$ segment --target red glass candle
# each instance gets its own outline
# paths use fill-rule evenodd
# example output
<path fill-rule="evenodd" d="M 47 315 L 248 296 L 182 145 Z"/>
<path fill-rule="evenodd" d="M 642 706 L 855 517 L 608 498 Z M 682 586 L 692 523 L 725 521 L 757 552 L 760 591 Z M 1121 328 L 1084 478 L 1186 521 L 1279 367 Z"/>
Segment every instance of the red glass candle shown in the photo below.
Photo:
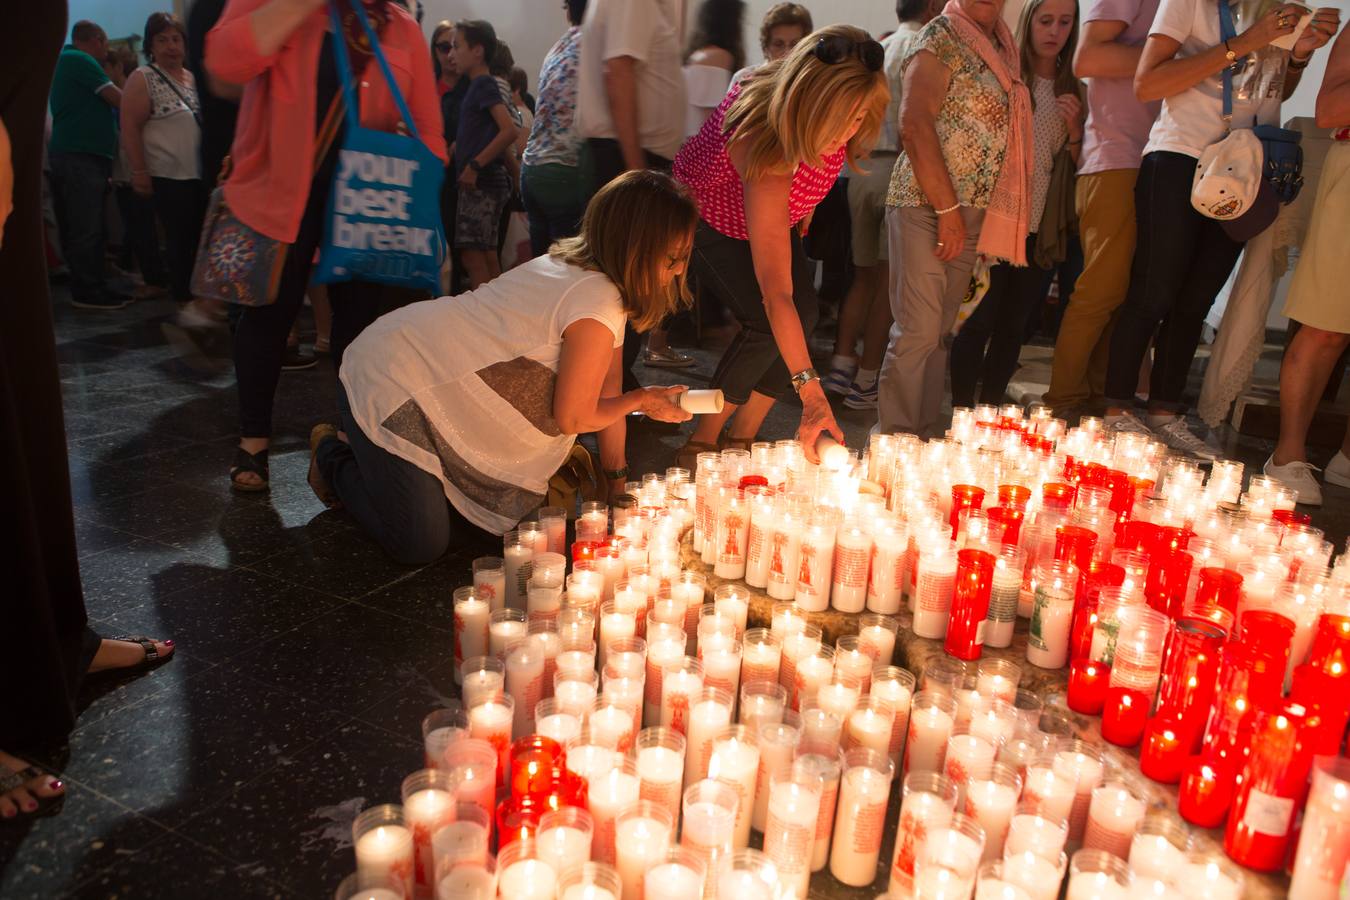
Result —
<path fill-rule="evenodd" d="M 1071 660 L 1067 691 L 1067 702 L 1069 707 L 1075 711 L 1087 715 L 1097 715 L 1102 712 L 1105 702 L 1110 670 L 1109 666 L 1086 659 Z"/>
<path fill-rule="evenodd" d="M 1154 549 L 1158 551 L 1179 550 L 1187 550 L 1190 538 L 1194 536 L 1194 532 L 1182 526 L 1160 526 L 1155 540 Z"/>
<path fill-rule="evenodd" d="M 573 562 L 588 561 L 594 561 L 596 552 L 601 543 L 594 541 L 579 540 L 573 542 L 571 551 Z"/>
<path fill-rule="evenodd" d="M 1342 677 L 1350 672 L 1350 616 L 1327 613 L 1323 613 L 1318 620 L 1309 655 L 1309 663 L 1334 677 Z"/>
<path fill-rule="evenodd" d="M 1103 738 L 1117 746 L 1132 747 L 1140 743 L 1147 720 L 1151 698 L 1145 693 L 1128 687 L 1107 687 L 1102 715 L 1101 728 Z"/>
<path fill-rule="evenodd" d="M 950 655 L 963 660 L 979 659 L 981 653 L 992 585 L 995 556 L 989 552 L 968 547 L 958 552 L 949 623 L 945 639 L 945 649 Z"/>
<path fill-rule="evenodd" d="M 514 796 L 542 798 L 555 791 L 554 769 L 564 764 L 564 750 L 558 742 L 540 735 L 531 735 L 515 741 L 510 747 L 510 760 L 511 791 Z"/>
<path fill-rule="evenodd" d="M 1231 642 L 1223 646 L 1215 697 L 1202 744 L 1202 752 L 1210 762 L 1222 762 L 1233 767 L 1234 774 L 1245 761 L 1250 745 L 1252 728 L 1256 709 L 1269 706 L 1279 699 L 1284 669 L 1281 664 L 1276 674 L 1273 658 L 1259 653 L 1245 643 Z"/>
<path fill-rule="evenodd" d="M 498 838 L 498 851 L 517 840 L 534 838 L 537 834 L 540 820 L 549 809 L 543 798 L 536 798 L 512 795 L 498 805 L 496 812 L 496 822 Z"/>
<path fill-rule="evenodd" d="M 1180 781 L 1189 754 L 1188 739 L 1179 720 L 1168 715 L 1158 715 L 1150 719 L 1145 727 L 1140 752 L 1141 771 L 1150 778 L 1163 784 L 1174 784 Z"/>
<path fill-rule="evenodd" d="M 1223 629 L 1204 619 L 1185 617 L 1174 621 L 1169 635 L 1160 676 L 1157 709 L 1160 716 L 1166 715 L 1175 720 L 1178 732 L 1187 740 L 1185 755 L 1197 752 L 1213 704 L 1225 635 Z"/>
<path fill-rule="evenodd" d="M 1016 545 L 1020 539 L 1020 531 L 1025 515 L 1022 509 L 1009 506 L 996 506 L 985 510 L 989 528 L 989 534 L 991 542 Z"/>
<path fill-rule="evenodd" d="M 758 474 L 749 474 L 743 476 L 739 479 L 738 488 L 744 491 L 756 487 L 768 487 L 769 483 L 766 476 Z"/>
<path fill-rule="evenodd" d="M 1076 488 L 1073 484 L 1059 483 L 1046 483 L 1042 488 L 1043 504 L 1046 508 L 1064 510 L 1068 510 L 1072 504 L 1076 493 Z"/>
<path fill-rule="evenodd" d="M 1106 587 L 1121 587 L 1127 574 L 1122 566 L 1094 559 L 1090 564 L 1084 574 L 1081 602 L 1076 602 L 1070 637 L 1070 660 L 1086 658 L 1090 653 L 1094 630 L 1097 622 L 1097 608 L 1102 589 Z"/>
<path fill-rule="evenodd" d="M 1180 784 L 1178 812 L 1184 820 L 1194 825 L 1205 828 L 1213 828 L 1222 824 L 1227 813 L 1234 789 L 1234 776 L 1230 767 L 1224 763 L 1211 761 L 1202 756 L 1196 756 L 1187 761 Z"/>
<path fill-rule="evenodd" d="M 1145 587 L 1145 597 L 1150 607 L 1173 617 L 1181 615 L 1194 558 L 1182 549 L 1164 549 L 1152 554 Z"/>
<path fill-rule="evenodd" d="M 1160 527 L 1153 523 L 1137 520 L 1130 520 L 1119 527 L 1115 550 L 1122 550 L 1135 551 L 1141 550 L 1150 551 L 1155 545 Z"/>
<path fill-rule="evenodd" d="M 1282 673 L 1287 667 L 1296 626 L 1291 619 L 1270 609 L 1245 610 L 1238 620 L 1237 639 L 1250 646 L 1258 653 L 1280 661 L 1279 669 Z"/>
<path fill-rule="evenodd" d="M 1240 864 L 1259 871 L 1275 871 L 1282 867 L 1288 854 L 1296 814 L 1306 797 L 1312 754 L 1301 733 L 1307 709 L 1298 703 L 1286 702 L 1261 715 L 1248 761 L 1236 793 L 1224 840 L 1224 849 L 1229 856 Z"/>
<path fill-rule="evenodd" d="M 1134 486 L 1128 474 L 1119 470 L 1110 470 L 1107 475 L 1106 485 L 1111 491 L 1110 509 L 1117 514 L 1119 521 L 1124 521 L 1128 519 L 1132 512 L 1135 496 Z"/>
<path fill-rule="evenodd" d="M 1308 742 L 1312 747 L 1314 755 L 1338 755 L 1347 726 L 1350 722 L 1350 686 L 1345 678 L 1333 676 L 1309 664 L 1294 667 L 1290 699 L 1305 706 L 1309 712 L 1307 719 Z"/>
<path fill-rule="evenodd" d="M 1311 524 L 1312 518 L 1310 514 L 1292 509 L 1278 509 L 1271 512 L 1271 520 L 1286 525 L 1294 524 L 1301 525 L 1307 525 Z"/>
<path fill-rule="evenodd" d="M 1192 607 L 1196 614 L 1214 620 L 1207 610 L 1217 607 L 1227 611 L 1232 617 L 1236 617 L 1243 581 L 1241 574 L 1231 570 L 1214 567 L 1206 567 L 1199 570 L 1197 587 Z"/>
<path fill-rule="evenodd" d="M 1056 528 L 1054 559 L 1070 561 L 1082 572 L 1086 571 L 1091 562 L 1098 538 L 1096 532 L 1082 526 L 1064 525 Z"/>
<path fill-rule="evenodd" d="M 998 487 L 998 505 L 1025 511 L 1031 497 L 1031 489 L 1021 484 L 1005 484 Z"/>
<path fill-rule="evenodd" d="M 951 487 L 951 507 L 949 515 L 949 522 L 954 540 L 957 536 L 958 530 L 958 519 L 961 511 L 969 509 L 982 509 L 985 495 L 985 489 L 974 485 L 958 484 Z"/>

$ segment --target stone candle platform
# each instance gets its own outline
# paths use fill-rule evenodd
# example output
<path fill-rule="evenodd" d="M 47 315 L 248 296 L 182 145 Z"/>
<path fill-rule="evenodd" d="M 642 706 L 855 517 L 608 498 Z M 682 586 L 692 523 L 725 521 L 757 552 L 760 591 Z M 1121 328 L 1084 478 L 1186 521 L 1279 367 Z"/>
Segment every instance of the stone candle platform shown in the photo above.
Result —
<path fill-rule="evenodd" d="M 1138 748 L 1120 748 L 1101 739 L 1100 717 L 1079 715 L 1068 708 L 1066 700 L 1068 669 L 1048 670 L 1032 665 L 1026 658 L 1028 621 L 1019 618 L 1010 648 L 984 648 L 982 658 L 1004 658 L 1022 667 L 1019 687 L 1036 693 L 1043 699 L 1045 708 L 1066 716 L 1074 727 L 1076 737 L 1102 750 L 1109 767 L 1131 774 L 1149 795 L 1150 811 L 1166 810 L 1175 816 L 1178 806 L 1178 786 L 1160 784 L 1140 773 Z M 892 798 L 876 881 L 867 888 L 853 888 L 837 882 L 826 869 L 811 876 L 810 897 L 869 900 L 886 891 L 894 836 L 895 810 L 901 779 L 894 779 Z M 718 578 L 692 549 L 692 532 L 685 534 L 681 549 L 681 566 L 706 575 L 709 599 L 714 589 L 724 583 L 736 583 L 750 592 L 748 628 L 770 628 L 772 607 L 779 601 L 742 581 Z M 908 669 L 920 679 L 925 668 L 931 662 L 946 655 L 941 642 L 919 637 L 911 631 L 909 614 L 902 609 L 893 664 Z M 809 622 L 822 628 L 824 644 L 832 646 L 841 635 L 858 633 L 858 615 L 831 610 L 804 614 Z M 1245 898 L 1271 900 L 1288 896 L 1289 878 L 1283 873 L 1259 873 L 1246 868 Z M 1203 829 L 1186 823 L 1199 849 L 1222 849 L 1223 829 Z M 756 831 L 750 843 L 757 847 L 763 837 Z"/>

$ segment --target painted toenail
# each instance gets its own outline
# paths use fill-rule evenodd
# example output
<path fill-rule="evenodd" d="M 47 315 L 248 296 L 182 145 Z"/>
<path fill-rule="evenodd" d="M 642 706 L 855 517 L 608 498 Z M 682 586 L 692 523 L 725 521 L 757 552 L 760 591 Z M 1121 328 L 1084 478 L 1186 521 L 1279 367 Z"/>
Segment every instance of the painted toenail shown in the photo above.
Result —
<path fill-rule="evenodd" d="M 171 647 L 175 645 L 174 640 L 168 639 L 163 642 L 167 647 Z"/>
<path fill-rule="evenodd" d="M 7 810 L 3 813 L 5 818 L 12 818 L 16 814 L 14 810 Z"/>
<path fill-rule="evenodd" d="M 63 787 L 63 783 L 59 780 L 52 780 L 49 785 L 49 789 L 54 790 L 61 790 Z"/>
<path fill-rule="evenodd" d="M 25 803 L 24 807 L 25 811 L 33 811 L 37 809 L 37 803 Z"/>

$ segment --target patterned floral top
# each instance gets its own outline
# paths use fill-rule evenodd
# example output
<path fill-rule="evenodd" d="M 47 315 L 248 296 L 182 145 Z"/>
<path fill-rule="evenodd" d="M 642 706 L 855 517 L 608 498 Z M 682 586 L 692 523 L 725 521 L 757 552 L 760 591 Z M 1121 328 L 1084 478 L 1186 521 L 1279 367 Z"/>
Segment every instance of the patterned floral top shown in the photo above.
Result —
<path fill-rule="evenodd" d="M 191 180 L 200 178 L 200 160 L 199 156 L 200 128 L 198 122 L 200 103 L 191 71 L 184 69 L 185 82 L 169 81 L 174 77 L 158 67 L 144 66 L 136 70 L 145 79 L 150 105 L 150 115 L 142 130 L 142 140 L 147 170 L 152 177 L 176 180 Z"/>
<path fill-rule="evenodd" d="M 910 47 L 904 65 L 908 66 L 919 51 L 928 50 L 951 72 L 949 89 L 937 116 L 936 129 L 948 170 L 959 201 L 964 206 L 980 209 L 987 207 L 1001 170 L 1008 138 L 1008 98 L 994 74 L 978 55 L 958 37 L 945 16 L 940 15 L 929 22 Z M 893 172 L 887 199 L 887 206 L 900 207 L 932 206 L 915 178 L 909 158 L 902 148 Z"/>
<path fill-rule="evenodd" d="M 723 235 L 740 240 L 749 240 L 745 217 L 743 183 L 727 152 L 728 137 L 722 129 L 727 110 L 740 93 L 741 85 L 735 85 L 697 133 L 686 141 L 674 161 L 673 172 L 675 178 L 689 187 L 698 204 L 702 220 Z M 820 168 L 800 163 L 792 177 L 788 201 L 789 222 L 794 225 L 811 213 L 836 182 L 846 157 L 847 147 L 842 145 L 838 151 L 823 159 Z"/>
<path fill-rule="evenodd" d="M 546 57 L 540 72 L 534 121 L 523 156 L 524 164 L 534 166 L 548 164 L 576 167 L 579 163 L 579 151 L 582 140 L 575 126 L 581 27 L 571 27 L 557 42 Z"/>

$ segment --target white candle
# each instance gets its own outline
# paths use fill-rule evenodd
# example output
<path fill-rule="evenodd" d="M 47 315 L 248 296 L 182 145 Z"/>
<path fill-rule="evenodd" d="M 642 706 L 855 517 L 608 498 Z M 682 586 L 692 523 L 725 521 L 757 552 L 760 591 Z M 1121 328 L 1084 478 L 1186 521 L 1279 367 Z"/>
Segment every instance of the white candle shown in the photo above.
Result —
<path fill-rule="evenodd" d="M 534 552 L 533 544 L 523 542 L 505 545 L 503 553 L 504 563 L 505 608 L 524 609 L 525 601 L 526 584 L 529 578 Z"/>
<path fill-rule="evenodd" d="M 735 639 L 740 640 L 746 629 L 748 616 L 749 602 L 749 595 L 743 590 L 730 585 L 724 585 L 714 594 L 714 609 L 719 613 L 727 615 L 735 625 Z"/>
<path fill-rule="evenodd" d="M 600 701 L 601 705 L 592 712 L 588 718 L 587 723 L 592 740 L 597 744 L 609 747 L 625 755 L 631 748 L 634 737 L 633 720 L 629 710 L 621 706 L 609 704 L 602 696 Z"/>
<path fill-rule="evenodd" d="M 791 770 L 795 751 L 802 737 L 801 731 L 791 725 L 776 723 L 757 729 L 757 736 L 760 753 L 760 765 L 757 773 L 751 821 L 753 829 L 763 832 L 767 824 L 767 816 L 770 780 L 776 774 L 784 774 Z"/>
<path fill-rule="evenodd" d="M 874 554 L 872 561 L 867 601 L 867 609 L 873 612 L 889 614 L 899 613 L 906 576 L 907 538 L 896 526 L 888 525 L 877 529 L 873 534 Z"/>
<path fill-rule="evenodd" d="M 834 668 L 832 659 L 823 655 L 817 654 L 798 659 L 794 668 L 794 688 L 791 692 L 792 707 L 797 710 L 801 707 L 803 699 L 818 696 L 821 688 L 828 684 L 833 676 Z"/>
<path fill-rule="evenodd" d="M 640 801 L 640 782 L 632 763 L 628 762 L 625 766 L 614 768 L 590 781 L 588 792 L 588 807 L 594 822 L 592 849 L 592 859 L 614 865 L 616 860 L 615 840 L 616 836 L 616 821 L 619 814 Z"/>
<path fill-rule="evenodd" d="M 457 861 L 482 863 L 486 860 L 489 847 L 489 832 L 479 822 L 463 819 L 444 824 L 432 833 L 431 846 L 433 860 L 448 858 Z"/>
<path fill-rule="evenodd" d="M 544 861 L 537 859 L 526 859 L 509 864 L 499 874 L 498 892 L 500 897 L 515 900 L 553 900 L 556 890 L 557 870 Z"/>
<path fill-rule="evenodd" d="M 631 614 L 619 611 L 603 612 L 600 618 L 600 637 L 597 661 L 599 667 L 603 672 L 607 659 L 608 646 L 614 641 L 636 636 L 636 622 Z M 616 594 L 615 604 L 626 591 L 632 594 L 632 587 L 620 589 Z"/>
<path fill-rule="evenodd" d="M 639 778 L 641 799 L 650 801 L 671 810 L 673 818 L 678 819 L 682 791 L 685 760 L 682 754 L 666 746 L 640 747 L 636 755 L 636 765 Z"/>
<path fill-rule="evenodd" d="M 862 612 L 866 603 L 869 567 L 871 559 L 872 541 L 867 531 L 859 523 L 849 523 L 840 529 L 836 540 L 831 587 L 831 604 L 835 610 L 852 613 Z"/>
<path fill-rule="evenodd" d="M 1240 900 L 1243 893 L 1243 884 L 1220 868 L 1217 864 L 1198 860 L 1187 862 L 1178 875 L 1175 884 L 1184 895 L 1192 900 Z M 1295 897 L 1291 890 L 1289 897 Z"/>
<path fill-rule="evenodd" d="M 1069 636 L 1074 602 L 1074 589 L 1071 584 L 1063 583 L 1056 579 L 1038 583 L 1035 592 L 1026 655 L 1027 660 L 1038 667 L 1050 669 L 1060 669 L 1068 663 Z"/>
<path fill-rule="evenodd" d="M 1133 836 L 1146 811 L 1146 804 L 1123 785 L 1107 783 L 1093 789 L 1089 806 L 1087 823 L 1083 839 L 1083 847 L 1104 850 L 1122 858 L 1129 857 Z"/>
<path fill-rule="evenodd" d="M 681 629 L 678 638 L 665 638 L 649 642 L 645 663 L 643 722 L 648 727 L 660 724 L 664 676 L 667 669 L 678 665 L 684 658 L 686 646 L 685 637 Z"/>
<path fill-rule="evenodd" d="M 742 646 L 738 640 L 710 647 L 700 655 L 704 666 L 704 686 L 709 687 L 718 687 L 735 696 L 739 693 Z"/>
<path fill-rule="evenodd" d="M 1066 826 L 1062 820 L 1053 820 L 1034 813 L 1020 812 L 1015 814 L 1011 820 L 1004 847 L 1004 857 L 1029 852 L 1046 859 L 1057 859 L 1064 850 L 1068 835 Z"/>
<path fill-rule="evenodd" d="M 860 648 L 868 652 L 874 660 L 875 665 L 889 666 L 893 658 L 896 639 L 896 632 L 881 625 L 872 625 L 860 628 L 858 636 Z"/>
<path fill-rule="evenodd" d="M 924 547 L 917 563 L 913 625 L 914 633 L 924 638 L 939 639 L 945 637 L 949 618 L 957 565 L 956 553 L 940 544 L 931 544 Z"/>
<path fill-rule="evenodd" d="M 694 782 L 706 777 L 708 764 L 711 757 L 713 740 L 720 731 L 731 724 L 731 706 L 723 700 L 705 696 L 694 701 L 689 708 L 689 716 L 684 784 L 686 788 Z"/>
<path fill-rule="evenodd" d="M 492 873 L 482 864 L 468 863 L 454 866 L 437 884 L 437 900 L 493 900 L 496 896 L 496 881 Z M 372 893 L 368 900 L 379 900 Z"/>
<path fill-rule="evenodd" d="M 735 829 L 735 810 L 724 808 L 710 800 L 684 804 L 680 844 L 712 863 L 730 853 Z"/>
<path fill-rule="evenodd" d="M 984 861 L 1001 859 L 1004 846 L 1018 800 L 1018 791 L 1014 786 L 987 778 L 971 779 L 966 788 L 965 814 L 973 818 L 985 830 L 986 840 L 983 856 Z"/>
<path fill-rule="evenodd" d="M 955 724 L 954 716 L 934 705 L 911 711 L 904 763 L 906 772 L 927 771 L 942 771 L 948 739 Z"/>
<path fill-rule="evenodd" d="M 589 712 L 597 695 L 596 687 L 593 681 L 584 681 L 562 680 L 555 684 L 554 695 L 558 710 L 582 718 Z"/>
<path fill-rule="evenodd" d="M 523 620 L 507 619 L 491 623 L 489 631 L 489 646 L 488 655 L 500 658 L 504 657 L 509 646 L 517 640 L 525 637 L 527 633 L 527 623 Z"/>
<path fill-rule="evenodd" d="M 1033 807 L 1049 818 L 1068 821 L 1073 809 L 1077 778 L 1073 773 L 1062 774 L 1056 770 L 1052 761 L 1051 765 L 1037 765 L 1029 766 L 1026 771 L 1023 795 Z"/>
<path fill-rule="evenodd" d="M 433 769 L 440 768 L 443 755 L 450 744 L 462 738 L 468 737 L 468 729 L 457 727 L 445 726 L 429 730 L 424 737 L 424 768 Z"/>
<path fill-rule="evenodd" d="M 847 718 L 845 745 L 846 750 L 862 747 L 875 750 L 882 754 L 888 754 L 894 715 L 892 711 L 883 705 L 874 705 L 857 709 Z"/>
<path fill-rule="evenodd" d="M 802 522 L 788 516 L 776 523 L 769 537 L 769 560 L 767 578 L 767 594 L 775 600 L 792 600 L 795 595 L 799 570 L 802 535 Z"/>
<path fill-rule="evenodd" d="M 810 876 L 810 863 L 821 797 L 820 786 L 800 783 L 789 778 L 774 781 L 770 787 L 767 824 L 764 836 L 764 851 L 775 864 L 778 870 L 780 886 L 793 897 L 803 900 L 807 895 Z"/>
<path fill-rule="evenodd" d="M 505 678 L 506 690 L 514 700 L 513 738 L 518 739 L 532 732 L 535 707 L 543 697 L 545 661 L 535 641 L 526 638 L 507 652 Z"/>
<path fill-rule="evenodd" d="M 859 887 L 870 885 L 875 878 L 881 845 L 890 786 L 890 775 L 868 765 L 854 765 L 844 771 L 841 780 L 830 860 L 830 870 L 836 879 L 848 885 Z"/>
<path fill-rule="evenodd" d="M 757 745 L 741 736 L 730 736 L 715 739 L 709 761 L 707 777 L 727 783 L 735 789 L 738 799 L 738 808 L 733 843 L 734 848 L 748 848 L 760 755 Z"/>
<path fill-rule="evenodd" d="M 829 596 L 832 574 L 835 534 L 833 526 L 817 522 L 809 525 L 804 532 L 798 554 L 796 589 L 794 597 L 797 606 L 804 611 L 823 611 L 829 607 Z"/>
<path fill-rule="evenodd" d="M 925 837 L 929 831 L 948 826 L 954 817 L 954 811 L 949 801 L 929 791 L 913 791 L 905 796 L 899 813 L 888 890 L 898 896 L 907 896 L 914 874 L 915 859 Z"/>
<path fill-rule="evenodd" d="M 899 770 L 904 743 L 909 724 L 912 693 L 909 686 L 896 677 L 874 681 L 871 688 L 871 695 L 889 705 L 894 712 L 892 730 L 887 750 L 893 765 Z"/>
<path fill-rule="evenodd" d="M 1015 853 L 1005 849 L 1004 861 L 1005 876 L 1030 894 L 1032 900 L 1057 900 L 1063 880 L 1063 870 L 1059 865 L 1063 860 L 1062 851 L 1049 858 L 1035 852 L 1023 852 Z"/>
<path fill-rule="evenodd" d="M 433 833 L 454 816 L 454 801 L 449 791 L 427 787 L 408 795 L 403 804 L 404 822 L 412 832 L 414 844 L 414 883 L 421 888 L 429 890 L 433 883 L 435 873 L 432 840 Z"/>
<path fill-rule="evenodd" d="M 1153 834 L 1135 833 L 1131 839 L 1128 861 L 1130 868 L 1138 879 L 1159 879 L 1171 884 L 1175 883 L 1187 861 L 1185 853 L 1163 834 Z M 1292 891 L 1295 883 L 1291 882 L 1291 896 L 1306 896 Z M 1335 894 L 1331 894 L 1329 900 L 1335 900 Z"/>
<path fill-rule="evenodd" d="M 612 599 L 616 583 L 624 577 L 625 565 L 621 557 L 616 553 L 608 553 L 606 554 L 598 554 L 596 560 L 596 570 L 601 574 L 603 581 L 603 599 Z"/>
<path fill-rule="evenodd" d="M 646 872 L 644 883 L 644 900 L 697 900 L 702 894 L 705 879 L 698 872 L 686 866 L 671 862 L 655 866 Z"/>
<path fill-rule="evenodd" d="M 747 693 L 743 690 L 741 696 L 738 718 L 740 724 L 744 724 L 757 734 L 759 725 L 763 723 L 775 723 L 782 722 L 785 712 L 785 704 L 781 695 L 762 693 Z"/>
<path fill-rule="evenodd" d="M 538 718 L 535 723 L 535 732 L 556 741 L 563 746 L 581 734 L 581 721 L 577 716 L 564 712 L 556 712 L 549 715 Z"/>
<path fill-rule="evenodd" d="M 513 718 L 513 709 L 510 704 L 499 700 L 493 700 L 471 708 L 468 713 L 470 737 L 483 740 L 490 744 L 498 754 L 498 773 L 504 772 L 509 763 L 509 746 L 512 740 Z"/>
<path fill-rule="evenodd" d="M 613 892 L 599 885 L 586 883 L 588 884 L 572 884 L 560 892 L 558 900 L 621 900 Z"/>
<path fill-rule="evenodd" d="M 470 594 L 456 601 L 453 611 L 455 672 L 458 680 L 462 680 L 459 666 L 466 659 L 489 654 L 489 645 L 488 636 L 491 608 L 490 603 L 474 594 Z"/>
<path fill-rule="evenodd" d="M 857 706 L 860 698 L 860 690 L 853 684 L 834 682 L 820 687 L 816 694 L 816 699 L 819 707 L 837 715 L 843 720 L 850 716 Z"/>
<path fill-rule="evenodd" d="M 977 735 L 971 734 L 952 734 L 948 741 L 944 763 L 944 773 L 956 784 L 958 791 L 957 807 L 964 809 L 965 788 L 971 779 L 983 779 L 989 777 L 997 750 L 991 742 Z"/>
<path fill-rule="evenodd" d="M 576 541 L 583 541 L 600 542 L 605 540 L 608 534 L 608 510 L 591 510 L 581 514 L 578 518 L 576 524 Z"/>
<path fill-rule="evenodd" d="M 661 724 L 687 736 L 688 728 L 688 718 L 693 700 L 703 689 L 703 677 L 700 669 L 682 667 L 668 669 L 663 676 L 662 695 Z"/>
<path fill-rule="evenodd" d="M 673 836 L 670 823 L 659 818 L 638 815 L 626 817 L 617 824 L 616 835 L 617 866 L 623 889 L 623 900 L 640 900 L 643 896 L 643 879 L 644 873 L 664 860 L 671 845 Z"/>
<path fill-rule="evenodd" d="M 592 842 L 590 832 L 572 825 L 558 824 L 539 831 L 535 849 L 539 858 L 547 863 L 556 871 L 564 871 L 579 862 L 590 858 Z"/>
<path fill-rule="evenodd" d="M 747 543 L 751 514 L 749 503 L 742 497 L 730 493 L 722 499 L 717 515 L 714 543 L 714 575 L 720 578 L 735 580 L 743 578 L 746 572 Z"/>
<path fill-rule="evenodd" d="M 773 497 L 766 495 L 756 495 L 751 502 L 751 514 L 747 542 L 747 556 L 744 580 L 749 586 L 764 589 L 767 585 L 771 552 L 771 534 L 773 527 Z"/>
<path fill-rule="evenodd" d="M 872 671 L 878 664 L 871 654 L 860 648 L 852 646 L 854 642 L 848 638 L 840 638 L 833 660 L 833 669 L 838 680 L 852 680 L 859 685 L 861 693 L 865 695 L 870 691 Z M 844 645 L 847 640 L 850 646 Z"/>
<path fill-rule="evenodd" d="M 977 678 L 977 693 L 983 697 L 1001 699 L 1010 704 L 1014 702 L 1016 697 L 1017 683 L 1001 673 L 993 672 L 980 672 Z"/>
<path fill-rule="evenodd" d="M 528 622 L 532 624 L 536 622 L 556 622 L 561 606 L 563 590 L 561 586 L 545 585 L 538 585 L 532 580 L 527 586 L 527 601 L 526 606 Z"/>
<path fill-rule="evenodd" d="M 1069 838 L 1080 842 L 1084 832 L 1092 791 L 1101 783 L 1104 773 L 1104 767 L 1101 761 L 1085 753 L 1065 750 L 1056 753 L 1054 765 L 1057 772 L 1076 779 L 1074 801 L 1069 817 Z"/>
<path fill-rule="evenodd" d="M 821 649 L 821 639 L 819 629 L 813 629 L 814 633 L 807 631 L 789 634 L 783 641 L 779 677 L 779 683 L 788 690 L 790 704 L 794 710 L 797 706 L 795 695 L 797 685 L 796 668 L 800 660 L 814 656 Z"/>
<path fill-rule="evenodd" d="M 560 651 L 555 661 L 555 669 L 565 680 L 572 679 L 585 681 L 590 679 L 596 672 L 596 650 L 593 644 L 587 649 L 568 649 Z"/>
<path fill-rule="evenodd" d="M 399 882 L 411 885 L 414 866 L 414 841 L 412 832 L 402 825 L 387 824 L 378 826 L 362 834 L 355 843 L 356 868 L 359 873 L 375 876 L 386 876 Z"/>

